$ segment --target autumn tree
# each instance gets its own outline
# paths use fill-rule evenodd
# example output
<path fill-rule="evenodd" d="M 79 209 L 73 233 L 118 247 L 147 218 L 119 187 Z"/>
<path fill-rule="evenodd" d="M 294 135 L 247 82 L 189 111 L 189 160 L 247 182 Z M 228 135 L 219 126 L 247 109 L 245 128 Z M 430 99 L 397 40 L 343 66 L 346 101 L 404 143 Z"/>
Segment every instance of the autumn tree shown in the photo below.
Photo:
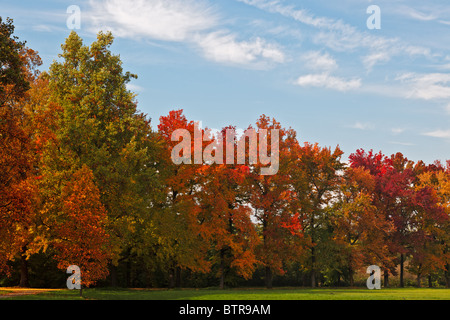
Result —
<path fill-rule="evenodd" d="M 263 115 L 256 121 L 255 136 L 256 146 L 252 147 L 250 138 L 248 142 L 247 150 L 258 150 L 258 156 L 253 163 L 248 162 L 250 170 L 250 190 L 249 203 L 254 211 L 254 216 L 258 225 L 261 242 L 256 249 L 258 259 L 265 269 L 265 284 L 267 288 L 272 288 L 274 274 L 281 274 L 285 272 L 284 264 L 292 259 L 292 254 L 297 252 L 293 249 L 297 243 L 293 234 L 297 234 L 298 230 L 293 230 L 296 211 L 291 205 L 292 195 L 290 187 L 290 180 L 288 168 L 291 164 L 290 159 L 292 150 L 297 142 L 295 130 L 285 128 L 273 118 Z M 272 174 L 263 175 L 261 170 L 268 167 L 268 161 L 262 161 L 270 154 L 277 155 L 278 159 L 272 159 L 270 165 L 277 165 L 277 171 Z M 248 139 L 244 135 L 241 139 Z"/>
<path fill-rule="evenodd" d="M 376 209 L 373 203 L 373 196 L 375 185 L 375 177 L 370 174 L 369 170 L 359 167 L 347 167 L 342 177 L 337 194 L 336 202 L 332 206 L 332 212 L 331 216 L 333 237 L 333 241 L 337 247 L 331 253 L 330 258 L 338 271 L 340 275 L 345 273 L 348 277 L 350 286 L 354 286 L 354 276 L 357 271 L 362 269 L 367 266 L 379 263 L 389 252 L 383 240 L 384 232 L 393 229 L 393 224 L 383 218 L 385 217 Z"/>
<path fill-rule="evenodd" d="M 159 262 L 169 273 L 169 287 L 180 286 L 181 271 L 188 269 L 192 271 L 205 273 L 211 271 L 211 263 L 206 255 L 210 245 L 205 240 L 207 229 L 202 227 L 201 209 L 200 205 L 196 200 L 196 195 L 201 192 L 200 186 L 201 184 L 198 173 L 204 163 L 194 164 L 195 149 L 194 135 L 200 137 L 199 144 L 202 153 L 207 144 L 202 138 L 205 131 L 198 124 L 188 120 L 181 110 L 173 110 L 166 116 L 161 116 L 158 128 L 158 133 L 164 146 L 163 150 L 160 155 L 164 165 L 161 171 L 161 176 L 164 182 L 164 192 L 165 198 L 161 205 L 161 209 L 155 216 L 157 245 L 153 246 Z M 175 156 L 186 157 L 187 163 L 174 161 Z M 178 135 L 176 130 L 185 130 L 186 136 Z M 176 146 L 184 143 L 186 150 L 177 149 Z"/>
<path fill-rule="evenodd" d="M 248 178 L 250 171 L 248 166 L 244 164 L 238 164 L 238 140 L 235 127 L 229 126 L 224 128 L 214 136 L 209 137 L 209 132 L 205 131 L 206 139 L 211 142 L 204 152 L 205 164 L 198 173 L 200 180 L 200 192 L 195 196 L 202 209 L 202 221 L 201 226 L 204 231 L 205 241 L 211 242 L 211 251 L 213 259 L 218 267 L 218 273 L 220 281 L 219 288 L 224 288 L 227 275 L 236 274 L 247 280 L 251 277 L 258 263 L 255 249 L 259 242 L 256 227 L 252 220 L 252 210 L 248 204 Z M 232 152 L 231 156 L 227 153 Z"/>
<path fill-rule="evenodd" d="M 93 171 L 95 185 L 99 188 L 101 202 L 107 213 L 106 227 L 112 247 L 112 271 L 119 262 L 129 258 L 132 253 L 137 236 L 135 226 L 139 224 L 150 225 L 150 213 L 158 195 L 157 156 L 156 135 L 152 132 L 149 121 L 144 114 L 138 112 L 134 94 L 127 89 L 126 85 L 135 75 L 123 71 L 120 57 L 112 53 L 109 48 L 114 41 L 111 33 L 99 33 L 96 41 L 89 46 L 83 45 L 82 39 L 73 31 L 62 46 L 61 61 L 54 61 L 50 68 L 49 73 L 50 101 L 58 106 L 58 110 L 54 143 L 50 143 L 45 150 L 44 165 L 49 173 L 46 177 L 51 181 L 60 177 L 64 179 L 86 165 Z M 51 188 L 52 184 L 46 183 Z"/>
<path fill-rule="evenodd" d="M 317 144 L 304 143 L 304 146 L 296 146 L 294 161 L 291 165 L 291 182 L 295 200 L 299 209 L 299 221 L 305 237 L 305 245 L 307 249 L 304 256 L 310 272 L 311 286 L 316 287 L 317 276 L 320 266 L 318 258 L 324 256 L 323 247 L 329 238 L 329 230 L 330 221 L 328 211 L 340 183 L 343 166 L 341 159 L 343 153 L 338 146 L 333 151 L 331 148 L 321 147 Z"/>
<path fill-rule="evenodd" d="M 385 245 L 389 248 L 390 254 L 385 256 L 381 263 L 384 268 L 385 286 L 388 287 L 388 281 L 389 273 L 396 274 L 395 265 L 400 263 L 400 285 L 404 286 L 404 265 L 407 257 L 410 251 L 411 235 L 411 222 L 415 212 L 413 204 L 414 192 L 412 187 L 415 177 L 413 169 L 413 162 L 404 157 L 400 152 L 389 157 L 385 156 L 380 152 L 376 154 L 371 150 L 368 153 L 361 149 L 350 155 L 350 163 L 352 167 L 358 167 L 367 169 L 375 179 L 375 186 L 373 194 L 373 205 L 376 207 L 380 217 L 393 225 L 393 229 L 386 229 L 383 237 Z"/>
<path fill-rule="evenodd" d="M 29 98 L 28 92 L 30 85 L 36 78 L 38 74 L 37 67 L 42 63 L 36 52 L 26 47 L 24 42 L 20 42 L 14 34 L 14 26 L 12 20 L 8 18 L 4 23 L 0 17 L 0 157 L 0 272 L 9 274 L 8 262 L 18 258 L 21 262 L 21 275 L 20 286 L 29 286 L 27 269 L 28 246 L 33 240 L 34 213 L 38 201 L 36 183 L 36 166 L 34 153 L 35 149 L 32 138 L 32 129 L 30 121 L 24 107 Z"/>
<path fill-rule="evenodd" d="M 70 179 L 62 188 L 60 206 L 57 214 L 52 216 L 52 220 L 46 220 L 51 227 L 53 236 L 50 243 L 58 268 L 65 270 L 71 265 L 76 265 L 80 267 L 81 273 L 81 285 L 88 287 L 96 282 L 97 280 L 105 278 L 108 274 L 108 261 L 110 257 L 109 237 L 105 229 L 107 222 L 107 214 L 105 209 L 100 200 L 100 195 L 99 190 L 93 181 L 94 177 L 92 171 L 84 164 L 79 170 L 75 171 Z"/>
<path fill-rule="evenodd" d="M 449 210 L 450 198 L 450 178 L 449 163 L 445 166 L 438 162 L 427 166 L 417 165 L 415 169 L 418 171 L 418 178 L 415 184 L 416 194 L 415 203 L 417 207 L 414 222 L 414 228 L 416 235 L 414 243 L 413 257 L 411 267 L 412 271 L 417 275 L 417 281 L 419 287 L 420 285 L 421 277 L 428 274 L 430 285 L 432 276 L 440 273 L 444 275 L 446 286 L 450 286 L 449 268 L 450 266 L 449 242 L 450 218 Z"/>

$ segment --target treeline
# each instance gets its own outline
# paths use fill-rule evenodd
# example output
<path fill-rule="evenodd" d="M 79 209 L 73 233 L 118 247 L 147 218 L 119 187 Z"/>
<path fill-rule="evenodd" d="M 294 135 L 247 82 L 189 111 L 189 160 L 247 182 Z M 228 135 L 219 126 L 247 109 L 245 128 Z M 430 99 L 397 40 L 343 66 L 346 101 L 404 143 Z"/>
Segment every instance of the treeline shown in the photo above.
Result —
<path fill-rule="evenodd" d="M 39 72 L 40 60 L 39 55 L 15 38 L 12 20 L 0 21 L 0 269 L 2 276 L 0 284 L 41 287 L 64 287 L 67 267 L 74 264 L 80 266 L 83 285 L 142 287 L 210 286 L 281 285 L 330 286 L 359 284 L 356 275 L 375 263 L 383 269 L 385 287 L 392 276 L 398 277 L 400 286 L 405 285 L 404 273 L 415 274 L 417 284 L 450 285 L 449 219 L 450 187 L 450 164 L 412 162 L 399 153 L 390 156 L 358 149 L 344 162 L 342 151 L 299 141 L 295 131 L 262 114 L 253 127 L 258 136 L 275 128 L 279 134 L 279 167 L 276 175 L 260 175 L 261 168 L 268 166 L 259 160 L 242 164 L 174 164 L 171 151 L 180 142 L 171 140 L 176 129 L 186 129 L 193 136 L 197 126 L 178 110 L 160 118 L 157 131 L 152 129 L 150 119 L 138 111 L 136 97 L 126 86 L 135 75 L 123 71 L 120 58 L 109 51 L 114 37 L 109 33 L 99 33 L 95 42 L 86 47 L 74 31 L 63 44 L 59 61 L 54 61 L 47 72 Z M 202 141 L 202 149 L 217 157 L 226 157 L 224 150 L 209 148 L 210 142 Z M 210 139 L 217 139 L 234 126 L 229 126 Z M 197 152 L 192 141 L 192 156 Z"/>

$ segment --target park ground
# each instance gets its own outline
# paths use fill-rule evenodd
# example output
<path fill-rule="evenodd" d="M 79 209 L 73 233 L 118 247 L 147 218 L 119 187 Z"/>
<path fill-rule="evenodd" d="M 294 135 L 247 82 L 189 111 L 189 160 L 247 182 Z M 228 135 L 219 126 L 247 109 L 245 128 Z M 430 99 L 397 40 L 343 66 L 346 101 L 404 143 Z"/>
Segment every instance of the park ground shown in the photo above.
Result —
<path fill-rule="evenodd" d="M 34 289 L 12 288 L 0 288 L 0 300 L 106 300 L 450 300 L 450 289 L 438 288 L 383 288 L 379 290 L 369 290 L 365 288 L 319 288 L 315 289 L 303 288 L 277 288 L 269 290 L 262 288 L 246 288 L 221 290 L 215 289 L 177 289 L 173 290 L 161 289 L 113 289 L 95 288 L 83 289 L 81 298 L 79 290 L 57 289 Z"/>

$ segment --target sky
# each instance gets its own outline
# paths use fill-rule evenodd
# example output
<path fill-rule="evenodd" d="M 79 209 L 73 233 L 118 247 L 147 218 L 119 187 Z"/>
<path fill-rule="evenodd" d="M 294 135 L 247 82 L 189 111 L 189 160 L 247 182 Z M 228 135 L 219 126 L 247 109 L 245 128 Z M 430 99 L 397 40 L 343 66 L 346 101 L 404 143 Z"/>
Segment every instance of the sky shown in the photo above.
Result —
<path fill-rule="evenodd" d="M 0 16 L 13 18 L 15 27 L 15 34 L 31 48 L 37 51 L 43 60 L 42 70 L 46 70 L 61 52 L 61 45 L 74 27 L 86 45 L 92 44 L 100 30 L 112 32 L 115 38 L 111 51 L 121 57 L 124 70 L 139 75 L 127 87 L 137 94 L 138 109 L 147 114 L 156 129 L 160 117 L 181 108 L 189 120 L 201 121 L 203 126 L 215 129 L 231 125 L 245 129 L 263 114 L 275 118 L 283 127 L 295 129 L 300 142 L 315 142 L 324 147 L 340 147 L 344 152 L 344 159 L 360 148 L 390 155 L 400 151 L 410 160 L 431 163 L 437 160 L 445 161 L 450 158 L 450 5 L 449 0 L 374 0 L 346 0 L 340 1 L 308 0 L 130 0 L 10 1 L 0 0 Z M 380 13 L 368 9 L 375 4 Z M 80 12 L 68 10 L 76 5 Z"/>

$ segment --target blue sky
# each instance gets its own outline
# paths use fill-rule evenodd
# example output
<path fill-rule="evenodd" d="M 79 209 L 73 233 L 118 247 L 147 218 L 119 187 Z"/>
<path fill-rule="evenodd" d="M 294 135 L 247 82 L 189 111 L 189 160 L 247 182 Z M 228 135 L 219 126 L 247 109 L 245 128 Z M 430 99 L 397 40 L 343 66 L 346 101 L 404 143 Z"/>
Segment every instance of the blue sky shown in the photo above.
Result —
<path fill-rule="evenodd" d="M 41 70 L 46 70 L 61 50 L 60 46 L 71 31 L 66 24 L 68 17 L 67 8 L 71 5 L 80 6 L 81 28 L 76 30 L 87 44 L 91 44 L 99 30 L 111 30 L 116 39 L 111 51 L 120 55 L 125 69 L 140 76 L 128 86 L 138 94 L 139 109 L 150 116 L 155 127 L 161 116 L 174 109 L 183 109 L 189 119 L 201 121 L 206 127 L 219 128 L 232 124 L 244 129 L 262 114 L 276 118 L 282 125 L 296 130 L 300 141 L 318 142 L 322 146 L 340 146 L 347 156 L 359 148 L 372 149 L 388 154 L 401 152 L 411 160 L 430 163 L 437 159 L 444 161 L 450 158 L 450 5 L 447 1 L 429 0 L 388 1 L 350 0 L 343 1 L 301 0 L 132 0 L 8 1 L 0 0 L 0 16 L 13 18 L 17 35 L 40 54 L 44 62 Z M 366 11 L 371 4 L 381 8 L 381 29 L 369 29 L 366 22 L 370 15 Z"/>

